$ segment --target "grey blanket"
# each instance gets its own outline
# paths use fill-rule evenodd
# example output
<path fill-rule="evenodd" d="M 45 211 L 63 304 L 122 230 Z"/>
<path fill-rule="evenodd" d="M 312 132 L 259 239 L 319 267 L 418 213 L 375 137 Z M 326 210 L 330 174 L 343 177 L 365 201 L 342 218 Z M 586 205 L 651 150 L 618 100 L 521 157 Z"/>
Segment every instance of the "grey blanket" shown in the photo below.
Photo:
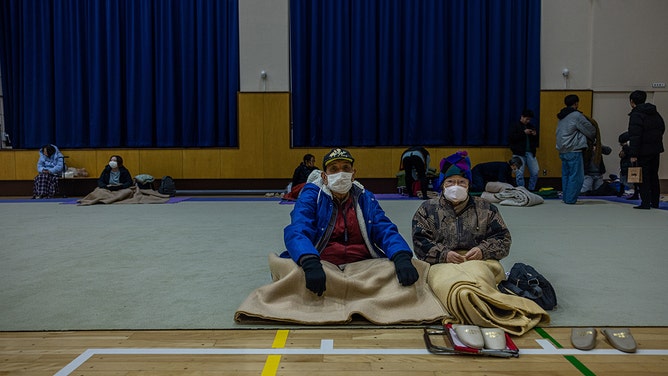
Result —
<path fill-rule="evenodd" d="M 493 203 L 498 203 L 499 205 L 514 206 L 532 206 L 544 203 L 544 199 L 539 195 L 530 192 L 524 187 L 514 187 L 509 184 L 497 182 L 491 182 L 486 185 L 485 192 L 481 193 L 481 198 Z"/>

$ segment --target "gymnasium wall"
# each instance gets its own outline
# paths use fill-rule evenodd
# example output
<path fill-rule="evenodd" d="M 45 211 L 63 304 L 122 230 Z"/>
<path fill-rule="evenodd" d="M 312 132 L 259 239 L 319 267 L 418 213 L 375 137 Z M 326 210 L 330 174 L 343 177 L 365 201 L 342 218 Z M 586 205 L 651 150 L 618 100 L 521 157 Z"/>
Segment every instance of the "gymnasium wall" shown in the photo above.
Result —
<path fill-rule="evenodd" d="M 581 110 L 597 119 L 601 127 L 603 143 L 613 147 L 613 154 L 604 158 L 609 173 L 616 173 L 618 168 L 616 136 L 627 128 L 628 94 L 634 89 L 648 90 L 648 102 L 655 103 L 664 116 L 668 116 L 668 92 L 666 88 L 651 88 L 653 82 L 668 82 L 668 49 L 659 48 L 668 44 L 668 27 L 663 19 L 668 12 L 668 0 L 644 0 L 631 2 L 623 0 L 590 1 L 576 0 L 551 0 L 542 2 L 541 61 L 541 107 L 537 113 L 540 126 L 540 146 L 536 155 L 541 167 L 541 177 L 557 179 L 560 175 L 560 162 L 554 146 L 554 131 L 557 123 L 556 114 L 563 105 L 563 97 L 572 92 L 581 96 Z M 157 177 L 170 175 L 177 179 L 210 180 L 241 179 L 276 179 L 288 181 L 304 153 L 313 153 L 319 160 L 327 149 L 292 149 L 290 143 L 288 0 L 241 0 L 239 4 L 240 31 L 241 91 L 238 98 L 239 148 L 187 149 L 64 150 L 70 166 L 86 168 L 92 176 L 97 176 L 111 154 L 121 154 L 132 174 L 148 173 Z M 392 180 L 397 172 L 402 147 L 392 148 L 351 148 L 358 161 L 356 165 L 359 178 Z M 0 181 L 31 181 L 36 172 L 37 150 L 4 150 L 0 151 Z M 473 163 L 510 158 L 510 151 L 506 148 L 469 148 Z M 435 166 L 442 157 L 453 153 L 458 148 L 429 148 Z M 661 179 L 668 179 L 668 165 L 664 156 L 660 174 Z M 260 79 L 260 71 L 267 72 L 267 80 Z M 563 76 L 563 68 L 570 70 L 567 78 Z"/>
<path fill-rule="evenodd" d="M 313 153 L 319 161 L 328 149 L 322 148 L 290 148 L 289 93 L 239 93 L 239 119 L 240 141 L 239 148 L 175 149 L 85 149 L 61 150 L 67 157 L 67 164 L 72 167 L 85 168 L 93 176 L 98 176 L 112 154 L 121 155 L 127 168 L 134 174 L 146 173 L 158 177 L 169 175 L 177 179 L 286 179 L 286 184 L 305 153 Z M 546 176 L 559 176 L 560 162 L 554 150 L 554 132 L 557 122 L 542 114 L 556 114 L 563 105 L 564 91 L 546 91 L 541 94 L 541 105 L 548 110 L 541 112 L 540 147 L 537 154 L 542 169 L 546 169 Z M 359 178 L 393 178 L 397 172 L 403 147 L 350 148 L 355 158 Z M 37 150 L 3 150 L 0 154 L 0 180 L 32 180 L 36 174 Z M 488 161 L 510 159 L 511 151 L 504 147 L 468 148 L 473 164 Z M 432 166 L 437 166 L 441 158 L 458 151 L 456 147 L 428 148 L 432 156 Z M 581 98 L 582 109 L 586 114 L 591 112 L 591 91 L 577 91 Z"/>

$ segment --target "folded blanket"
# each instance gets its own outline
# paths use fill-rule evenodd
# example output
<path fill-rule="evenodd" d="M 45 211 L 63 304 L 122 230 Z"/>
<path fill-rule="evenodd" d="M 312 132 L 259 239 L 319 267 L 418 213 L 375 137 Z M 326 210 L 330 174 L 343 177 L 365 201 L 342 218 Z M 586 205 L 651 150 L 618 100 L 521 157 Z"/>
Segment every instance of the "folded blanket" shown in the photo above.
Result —
<path fill-rule="evenodd" d="M 522 335 L 538 324 L 548 324 L 550 320 L 549 314 L 534 302 L 528 299 L 502 293 L 497 288 L 498 283 L 506 277 L 502 266 L 497 260 L 476 261 L 478 260 L 455 264 L 448 263 L 432 265 L 429 271 L 428 283 L 451 317 L 444 319 L 444 323 L 451 323 L 475 325 L 483 327 L 499 327 L 511 334 Z"/>
<path fill-rule="evenodd" d="M 143 204 L 166 203 L 171 196 L 162 194 L 152 189 L 140 189 L 135 186 L 129 188 L 112 191 L 101 188 L 97 188 L 93 191 L 83 198 L 77 201 L 79 206 L 84 206 L 96 204 Z"/>
<path fill-rule="evenodd" d="M 499 192 L 494 194 L 495 197 L 500 200 L 499 205 L 515 206 L 532 206 L 544 203 L 544 199 L 540 196 L 529 191 L 524 187 L 512 187 L 510 188 L 506 188 Z"/>
<path fill-rule="evenodd" d="M 494 193 L 486 191 L 485 191 L 483 192 L 482 192 L 480 197 L 485 200 L 492 203 L 498 203 L 502 201 L 496 197 Z"/>
<path fill-rule="evenodd" d="M 497 182 L 488 182 L 485 186 L 485 191 L 487 192 L 496 193 L 500 192 L 505 189 L 509 188 L 513 188 L 513 185 L 509 184 L 510 183 L 501 182 L 495 181 Z"/>
<path fill-rule="evenodd" d="M 446 317 L 446 313 L 426 282 L 429 268 L 429 264 L 414 258 L 413 262 L 421 276 L 414 285 L 406 287 L 400 285 L 397 279 L 393 262 L 387 259 L 371 259 L 347 264 L 343 270 L 328 262 L 322 262 L 327 278 L 326 290 L 321 298 L 305 288 L 304 271 L 293 260 L 281 258 L 274 254 L 269 254 L 269 262 L 273 283 L 258 288 L 249 295 L 235 313 L 235 321 L 241 323 L 254 323 L 268 320 L 311 325 L 322 325 L 351 323 L 353 319 L 361 317 L 372 323 L 381 325 L 400 324 L 419 324 L 439 322 Z"/>

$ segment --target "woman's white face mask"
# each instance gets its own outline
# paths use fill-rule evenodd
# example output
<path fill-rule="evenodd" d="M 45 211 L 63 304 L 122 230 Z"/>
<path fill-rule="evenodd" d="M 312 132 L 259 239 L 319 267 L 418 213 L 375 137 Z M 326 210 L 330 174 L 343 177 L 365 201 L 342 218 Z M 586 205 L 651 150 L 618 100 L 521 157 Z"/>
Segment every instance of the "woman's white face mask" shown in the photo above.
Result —
<path fill-rule="evenodd" d="M 118 166 L 117 162 L 112 160 L 108 163 L 111 168 L 114 169 L 118 167 Z"/>
<path fill-rule="evenodd" d="M 468 197 L 468 193 L 467 189 L 461 186 L 457 185 L 452 185 L 454 186 L 444 187 L 443 194 L 446 199 L 452 202 L 456 203 L 464 201 Z"/>
<path fill-rule="evenodd" d="M 351 189 L 352 185 L 352 177 L 353 173 L 347 172 L 339 172 L 331 175 L 327 175 L 327 185 L 333 192 L 341 194 L 345 194 Z"/>

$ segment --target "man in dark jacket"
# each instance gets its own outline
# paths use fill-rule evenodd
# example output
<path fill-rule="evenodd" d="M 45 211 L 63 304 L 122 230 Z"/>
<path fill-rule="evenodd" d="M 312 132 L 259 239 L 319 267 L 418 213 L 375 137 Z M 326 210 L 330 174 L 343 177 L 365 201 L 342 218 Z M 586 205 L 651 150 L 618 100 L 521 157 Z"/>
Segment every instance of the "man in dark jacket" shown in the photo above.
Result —
<path fill-rule="evenodd" d="M 515 179 L 513 179 L 512 174 L 514 173 L 518 174 L 520 169 L 523 165 L 522 160 L 517 156 L 515 156 L 507 162 L 487 162 L 478 164 L 471 170 L 472 180 L 470 187 L 470 192 L 481 192 L 485 190 L 485 187 L 488 182 L 500 182 L 515 185 Z"/>
<path fill-rule="evenodd" d="M 295 168 L 290 186 L 290 191 L 282 197 L 287 200 L 296 200 L 303 187 L 307 181 L 309 176 L 313 171 L 317 169 L 315 165 L 315 156 L 311 154 L 305 154 L 301 163 Z"/>
<path fill-rule="evenodd" d="M 530 175 L 529 182 L 526 188 L 531 191 L 535 190 L 539 171 L 539 165 L 535 156 L 538 142 L 538 138 L 536 128 L 531 124 L 534 114 L 532 110 L 527 109 L 522 112 L 520 119 L 511 126 L 509 136 L 509 145 L 514 157 L 519 157 L 522 161 L 522 165 L 518 168 L 516 176 L 516 182 L 517 186 L 525 186 L 524 177 L 524 166 L 526 165 L 529 170 Z"/>
<path fill-rule="evenodd" d="M 294 187 L 300 184 L 306 183 L 308 177 L 312 171 L 316 169 L 315 162 L 315 156 L 311 154 L 304 154 L 303 160 L 300 164 L 294 171 L 292 179 L 292 186 Z"/>
<path fill-rule="evenodd" d="M 664 150 L 662 139 L 665 131 L 665 122 L 653 104 L 645 103 L 647 95 L 644 91 L 636 90 L 630 94 L 630 104 L 632 109 L 629 115 L 629 123 L 628 130 L 630 142 L 629 148 L 631 163 L 635 163 L 642 168 L 642 182 L 640 186 L 640 192 L 641 204 L 633 208 L 642 209 L 658 208 L 660 201 L 660 184 L 658 175 L 660 155 Z"/>
<path fill-rule="evenodd" d="M 406 188 L 410 197 L 415 197 L 417 192 L 414 188 L 414 183 L 419 180 L 420 183 L 420 189 L 423 200 L 428 198 L 427 194 L 429 181 L 426 174 L 430 163 L 430 154 L 423 146 L 416 146 L 407 149 L 402 153 L 400 169 L 405 171 L 405 176 Z"/>

